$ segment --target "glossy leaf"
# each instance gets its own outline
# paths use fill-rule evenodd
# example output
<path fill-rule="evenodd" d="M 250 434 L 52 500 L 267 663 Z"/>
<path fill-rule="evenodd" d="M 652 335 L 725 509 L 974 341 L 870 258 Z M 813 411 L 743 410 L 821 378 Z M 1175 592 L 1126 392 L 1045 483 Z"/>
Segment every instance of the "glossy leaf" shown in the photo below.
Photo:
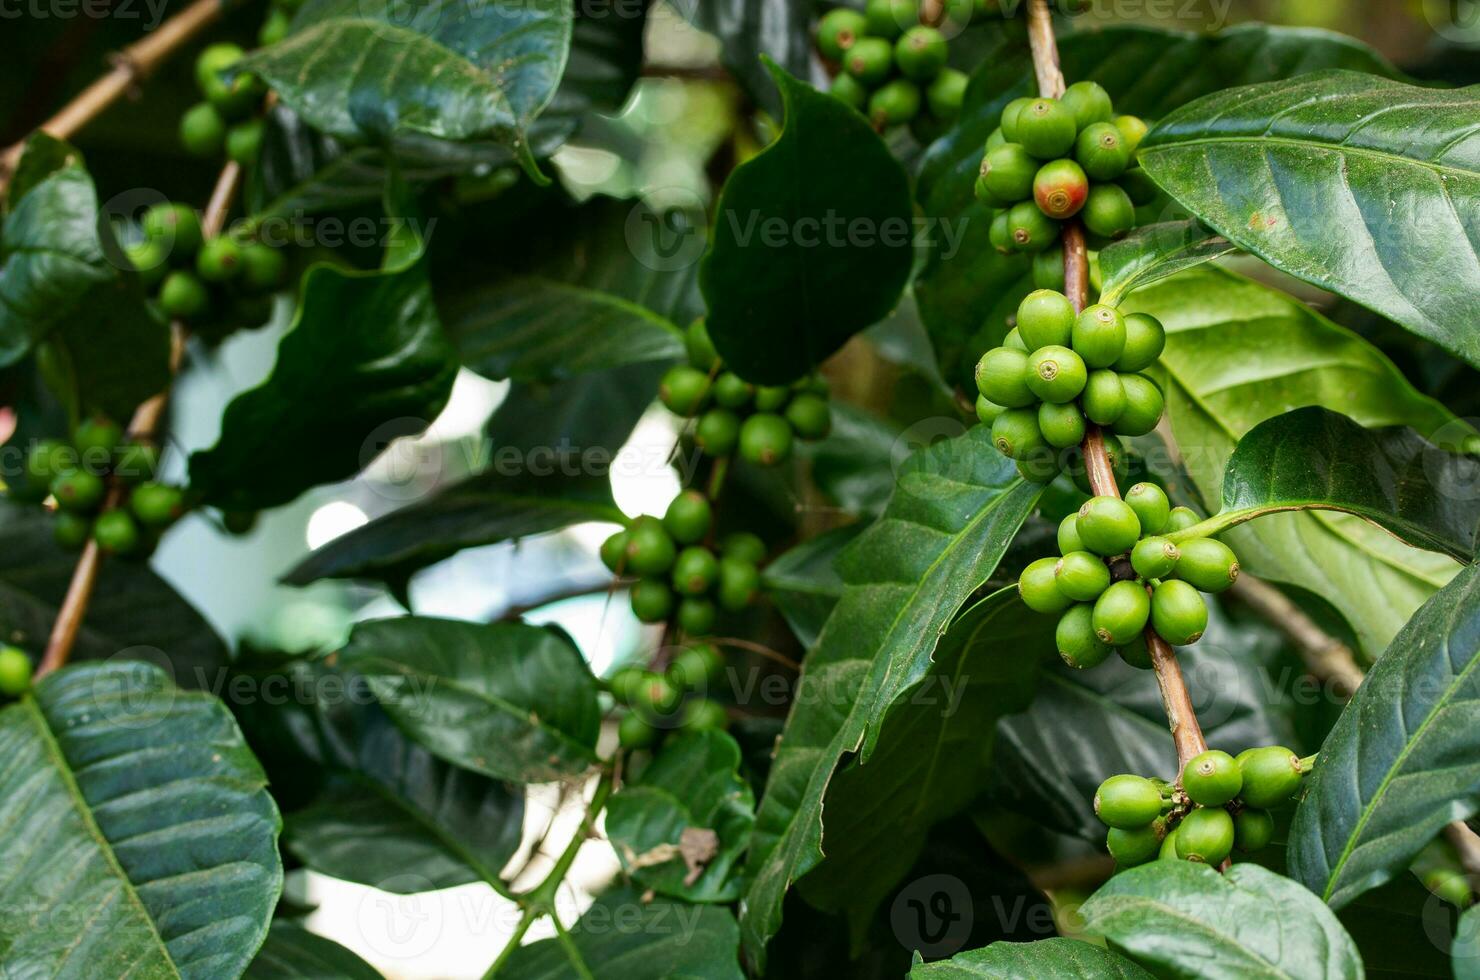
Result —
<path fill-rule="evenodd" d="M 2 213 L 13 209 L 23 197 L 53 174 L 68 167 L 82 165 L 82 157 L 75 147 L 50 135 L 45 130 L 37 129 L 25 139 L 22 150 L 4 190 Z"/>
<path fill-rule="evenodd" d="M 1232 243 L 1196 220 L 1145 225 L 1137 228 L 1123 239 L 1113 243 L 1099 252 L 1099 264 L 1102 284 L 1100 302 L 1116 306 L 1126 294 L 1136 289 L 1237 250 Z"/>
<path fill-rule="evenodd" d="M 1027 45 L 1020 41 L 1006 45 L 973 74 L 958 124 L 929 148 L 920 170 L 918 196 L 926 216 L 965 222 L 963 237 L 952 245 L 940 238 L 915 286 L 922 314 L 941 355 L 947 378 L 968 388 L 976 358 L 1006 333 L 1005 321 L 1031 286 L 1026 258 L 998 254 L 987 239 L 992 211 L 975 200 L 973 191 L 986 139 L 998 123 L 1001 110 L 1011 98 L 1037 92 Z M 1397 71 L 1372 49 L 1339 34 L 1320 30 L 1244 24 L 1213 34 L 1165 31 L 1147 27 L 1113 25 L 1101 30 L 1070 33 L 1059 38 L 1060 59 L 1065 76 L 1072 80 L 1091 80 L 1103 85 L 1114 99 L 1116 110 L 1154 121 L 1191 100 L 1235 85 L 1289 78 L 1324 68 L 1345 68 L 1391 76 Z"/>
<path fill-rule="evenodd" d="M 1288 861 L 1292 875 L 1337 909 L 1403 870 L 1447 822 L 1468 817 L 1480 807 L 1480 764 L 1470 744 L 1475 739 L 1474 714 L 1480 699 L 1480 570 L 1470 565 L 1423 606 L 1374 665 L 1321 748 L 1318 764 L 1291 828 Z"/>
<path fill-rule="evenodd" d="M 0 862 L 9 872 L 0 883 L 0 906 L 25 913 L 11 916 L 0 933 L 6 969 L 12 973 L 84 980 L 102 976 L 213 978 L 239 975 L 262 943 L 283 881 L 276 843 L 280 821 L 263 775 L 225 706 L 210 696 L 178 690 L 160 670 L 141 663 L 116 663 L 72 667 L 44 678 L 31 696 L 0 711 L 0 824 L 9 830 L 0 842 Z"/>
<path fill-rule="evenodd" d="M 266 941 L 244 975 L 249 980 L 381 980 L 381 974 L 354 953 L 333 941 L 315 934 L 292 922 L 274 920 Z"/>
<path fill-rule="evenodd" d="M 914 966 L 908 975 L 913 980 L 1017 980 L 1024 977 L 1055 977 L 1064 980 L 1148 980 L 1152 976 L 1134 962 L 1117 953 L 1084 941 L 1062 938 L 1052 938 L 1029 943 L 999 942 L 984 948 L 962 952 L 948 960 Z"/>
<path fill-rule="evenodd" d="M 357 626 L 339 658 L 344 667 L 364 676 L 383 708 L 408 736 L 448 762 L 492 777 L 523 782 L 547 781 L 578 774 L 595 762 L 594 748 L 600 720 L 596 681 L 570 640 L 552 630 L 515 623 L 478 624 L 420 617 L 368 621 Z"/>
<path fill-rule="evenodd" d="M 1364 304 L 1475 365 L 1480 365 L 1480 343 L 1471 326 L 1480 316 L 1480 250 L 1474 229 L 1480 221 L 1480 122 L 1474 109 L 1480 88 L 1454 89 L 1420 87 L 1353 71 L 1323 71 L 1290 83 L 1254 85 L 1195 101 L 1163 119 L 1143 141 L 1138 156 L 1149 175 L 1183 205 L 1234 242 L 1286 272 Z"/>
<path fill-rule="evenodd" d="M 729 902 L 739 898 L 741 883 L 736 873 L 754 821 L 754 797 L 748 783 L 739 775 L 740 750 L 734 739 L 722 731 L 701 731 L 669 738 L 651 761 L 611 799 L 605 817 L 605 830 L 624 869 L 640 884 L 664 895 L 692 902 Z"/>
<path fill-rule="evenodd" d="M 678 977 L 702 977 L 706 980 L 742 980 L 737 951 L 738 932 L 731 912 L 721 907 L 685 904 L 660 897 L 647 902 L 637 889 L 619 887 L 601 895 L 569 930 L 571 942 L 568 947 L 553 938 L 531 943 L 516 950 L 506 963 L 504 973 L 520 980 L 566 980 L 592 976 L 619 977 L 623 980 L 667 980 Z"/>
<path fill-rule="evenodd" d="M 1209 866 L 1185 862 L 1154 862 L 1116 874 L 1080 907 L 1087 933 L 1101 935 L 1157 976 L 1209 980 L 1220 978 L 1362 978 L 1364 969 L 1352 940 L 1330 910 L 1298 884 L 1256 865 L 1241 863 L 1221 874 Z"/>
<path fill-rule="evenodd" d="M 981 427 L 918 453 L 902 466 L 895 494 L 883 516 L 842 553 L 837 565 L 847 587 L 806 663 L 760 807 L 748 869 L 754 875 L 741 918 L 748 958 L 761 966 L 767 939 L 778 929 L 785 890 L 822 859 L 822 802 L 838 762 L 851 751 L 866 765 L 874 750 L 886 712 L 927 675 L 938 639 L 967 597 L 985 581 L 1038 498 L 1040 489 L 1017 478 L 1015 467 L 990 448 L 990 434 Z"/>
<path fill-rule="evenodd" d="M 598 473 L 617 463 L 617 456 L 645 412 L 652 406 L 665 364 L 653 362 L 633 365 L 552 384 L 515 383 L 489 422 L 487 432 L 492 441 L 495 464 L 501 452 L 511 455 L 518 465 L 531 469 L 539 458 L 587 457 L 587 464 Z M 639 466 L 653 465 L 639 458 Z"/>
<path fill-rule="evenodd" d="M 1167 416 L 1187 471 L 1206 501 L 1221 500 L 1224 467 L 1240 438 L 1258 423 L 1302 406 L 1318 404 L 1346 415 L 1365 428 L 1407 425 L 1437 444 L 1459 443 L 1473 431 L 1437 403 L 1416 391 L 1386 357 L 1368 343 L 1286 295 L 1211 266 L 1202 266 L 1135 291 L 1121 309 L 1146 311 L 1160 318 L 1168 332 L 1167 348 L 1154 374 L 1165 389 Z M 1315 513 L 1272 515 L 1228 531 L 1226 539 L 1250 574 L 1300 586 L 1325 598 L 1348 620 L 1365 655 L 1375 657 L 1420 604 L 1455 573 L 1453 559 L 1408 547 L 1384 531 L 1348 514 Z"/>
<path fill-rule="evenodd" d="M 886 315 L 898 300 L 913 263 L 910 187 L 903 170 L 863 116 L 831 96 L 809 87 L 773 64 L 770 69 L 786 105 L 785 127 L 774 143 L 732 172 L 718 202 L 711 246 L 701 265 L 700 280 L 708 307 L 708 327 L 716 347 L 735 372 L 757 383 L 786 383 L 807 373 L 856 333 Z"/>
<path fill-rule="evenodd" d="M 762 572 L 762 584 L 801 644 L 808 649 L 814 645 L 826 621 L 843 592 L 844 584 L 834 565 L 839 553 L 865 529 L 862 524 L 849 524 L 806 539 L 768 563 Z"/>
<path fill-rule="evenodd" d="M 715 35 L 720 41 L 725 65 L 745 87 L 747 94 L 774 117 L 780 117 L 784 97 L 779 96 L 762 64 L 762 56 L 778 65 L 791 75 L 818 87 L 825 84 L 828 76 L 815 50 L 812 38 L 813 9 L 809 5 L 780 0 L 680 0 L 674 8 L 701 29 Z"/>

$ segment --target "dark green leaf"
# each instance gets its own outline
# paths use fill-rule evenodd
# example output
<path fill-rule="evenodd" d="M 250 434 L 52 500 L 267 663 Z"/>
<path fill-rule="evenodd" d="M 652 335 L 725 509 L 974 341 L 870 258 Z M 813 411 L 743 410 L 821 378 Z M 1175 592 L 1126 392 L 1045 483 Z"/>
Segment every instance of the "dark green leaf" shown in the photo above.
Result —
<path fill-rule="evenodd" d="M 730 902 L 740 897 L 740 883 L 736 873 L 754 821 L 754 798 L 748 783 L 739 775 L 740 751 L 734 739 L 720 730 L 688 733 L 667 740 L 652 761 L 611 798 L 605 818 L 605 830 L 625 870 L 640 884 L 664 895 L 692 902 Z"/>
<path fill-rule="evenodd" d="M 872 516 L 882 511 L 893 488 L 894 470 L 909 454 L 934 439 L 959 435 L 965 427 L 950 418 L 931 419 L 902 433 L 896 425 L 846 402 L 834 401 L 832 408 L 833 428 L 827 438 L 805 449 L 812 464 L 812 477 L 818 487 L 847 512 Z"/>
<path fill-rule="evenodd" d="M 107 976 L 213 978 L 239 975 L 262 943 L 283 881 L 276 843 L 280 821 L 262 772 L 224 706 L 212 696 L 177 690 L 162 671 L 142 663 L 118 663 L 71 667 L 39 681 L 33 696 L 0 711 L 0 824 L 9 831 L 0 839 L 0 862 L 8 871 L 0 887 L 0 904 L 12 913 L 0 936 L 6 969 L 14 974 L 85 979 Z"/>
<path fill-rule="evenodd" d="M 867 764 L 887 711 L 926 676 L 939 638 L 968 596 L 985 581 L 1039 496 L 1040 488 L 1021 481 L 1013 465 L 990 448 L 990 434 L 981 427 L 918 453 L 902 466 L 894 496 L 882 517 L 843 552 L 837 566 L 847 586 L 806 664 L 758 815 L 749 867 L 754 877 L 744 905 L 743 926 L 748 956 L 760 966 L 766 941 L 778 928 L 786 889 L 822 859 L 822 802 L 836 766 L 851 751 Z"/>
<path fill-rule="evenodd" d="M 516 623 L 481 624 L 417 617 L 370 621 L 357 626 L 338 660 L 346 668 L 364 676 L 382 706 L 404 732 L 434 753 L 456 765 L 497 778 L 523 782 L 546 781 L 578 774 L 595 762 L 594 748 L 600 720 L 596 681 L 571 641 L 551 630 Z"/>
<path fill-rule="evenodd" d="M 738 931 L 730 911 L 715 906 L 691 905 L 663 898 L 646 901 L 638 890 L 623 887 L 602 894 L 570 929 L 572 948 L 566 949 L 558 939 L 546 939 L 521 947 L 506 961 L 505 974 L 523 980 L 564 980 L 594 976 L 639 980 L 672 980 L 683 976 L 708 980 L 743 980 L 737 957 Z M 580 969 L 571 962 L 572 956 L 580 960 Z"/>
<path fill-rule="evenodd" d="M 1116 306 L 1124 296 L 1135 289 L 1237 250 L 1233 244 L 1195 219 L 1147 225 L 1137 228 L 1123 239 L 1108 246 L 1098 254 L 1102 282 L 1100 302 Z"/>
<path fill-rule="evenodd" d="M 273 922 L 264 945 L 245 973 L 246 980 L 381 980 L 381 974 L 355 954 L 339 944 L 315 934 L 294 923 L 278 920 Z"/>
<path fill-rule="evenodd" d="M 770 562 L 762 572 L 763 585 L 803 646 L 810 649 L 815 643 L 827 618 L 842 595 L 845 584 L 835 568 L 835 559 L 864 529 L 864 524 L 850 524 L 821 534 L 802 542 Z"/>
<path fill-rule="evenodd" d="M 19 159 L 5 189 L 5 211 L 12 210 L 23 197 L 52 174 L 68 167 L 82 165 L 82 159 L 75 147 L 39 129 L 27 137 Z"/>
<path fill-rule="evenodd" d="M 1468 817 L 1480 806 L 1480 761 L 1469 745 L 1477 735 L 1473 721 L 1480 692 L 1480 571 L 1474 565 L 1464 569 L 1418 611 L 1376 663 L 1327 738 L 1291 829 L 1288 860 L 1292 875 L 1336 908 L 1401 872 L 1447 822 Z"/>
<path fill-rule="evenodd" d="M 642 363 L 551 384 L 515 383 L 488 424 L 496 466 L 502 453 L 517 453 L 518 465 L 529 466 L 538 454 L 552 454 L 547 458 L 588 456 L 589 465 L 605 470 L 612 463 L 655 397 L 659 379 L 667 367 L 660 363 Z"/>
<path fill-rule="evenodd" d="M 1209 866 L 1187 862 L 1155 862 L 1116 874 L 1080 907 L 1087 933 L 1101 935 L 1158 976 L 1206 980 L 1255 977 L 1344 980 L 1363 977 L 1362 964 L 1352 940 L 1331 911 L 1298 884 L 1257 865 L 1241 863 L 1221 874 Z"/>
<path fill-rule="evenodd" d="M 984 948 L 960 953 L 948 960 L 930 964 L 918 964 L 909 973 L 911 980 L 1017 980 L 1026 977 L 1052 977 L 1068 980 L 1147 980 L 1152 976 L 1133 962 L 1116 953 L 1083 941 L 1061 938 L 1052 938 L 1029 943 L 1000 942 Z"/>
<path fill-rule="evenodd" d="M 1475 980 L 1480 977 L 1480 906 L 1473 906 L 1460 917 L 1458 929 L 1452 946 L 1454 980 Z"/>
<path fill-rule="evenodd" d="M 840 101 L 801 83 L 773 64 L 770 68 L 786 104 L 785 126 L 774 144 L 733 171 L 718 201 L 712 242 L 699 276 L 708 308 L 708 328 L 720 353 L 738 374 L 759 383 L 786 383 L 808 372 L 855 334 L 891 311 L 911 273 L 913 231 L 910 192 L 904 171 L 863 117 Z"/>
<path fill-rule="evenodd" d="M 674 7 L 701 29 L 715 35 L 721 43 L 725 65 L 740 80 L 748 95 L 774 117 L 780 117 L 785 96 L 779 96 L 762 64 L 762 54 L 792 75 L 815 85 L 825 84 L 827 76 L 812 42 L 813 9 L 811 5 L 781 0 L 683 0 Z"/>
<path fill-rule="evenodd" d="M 1195 101 L 1163 119 L 1143 141 L 1138 155 L 1148 173 L 1177 200 L 1232 241 L 1288 273 L 1359 302 L 1480 367 L 1480 342 L 1471 326 L 1480 316 L 1480 247 L 1475 230 L 1480 218 L 1480 121 L 1474 109 L 1480 88 L 1454 89 L 1418 87 L 1364 73 L 1332 69 L 1289 82 L 1253 85 Z"/>

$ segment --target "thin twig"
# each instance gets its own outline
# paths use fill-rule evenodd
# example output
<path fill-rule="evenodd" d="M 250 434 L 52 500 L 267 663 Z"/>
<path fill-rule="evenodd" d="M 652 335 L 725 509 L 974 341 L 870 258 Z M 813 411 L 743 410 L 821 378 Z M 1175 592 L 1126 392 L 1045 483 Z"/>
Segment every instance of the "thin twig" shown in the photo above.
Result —
<path fill-rule="evenodd" d="M 156 70 L 177 50 L 218 19 L 227 5 L 220 0 L 196 0 L 190 6 L 138 41 L 112 57 L 113 67 L 90 85 L 38 128 L 56 138 L 64 140 L 71 137 Z M 25 144 L 21 140 L 0 155 L 0 192 L 7 186 Z"/>
<path fill-rule="evenodd" d="M 734 637 L 721 637 L 712 639 L 713 644 L 723 647 L 731 647 L 748 651 L 772 660 L 793 671 L 800 671 L 800 665 L 795 661 L 781 653 L 767 646 L 745 639 Z"/>

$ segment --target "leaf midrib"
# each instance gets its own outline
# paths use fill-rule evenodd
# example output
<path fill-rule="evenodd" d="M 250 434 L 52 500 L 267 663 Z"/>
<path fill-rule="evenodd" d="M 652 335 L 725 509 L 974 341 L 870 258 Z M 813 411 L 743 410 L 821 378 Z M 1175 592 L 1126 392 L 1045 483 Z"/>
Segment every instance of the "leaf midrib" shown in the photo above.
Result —
<path fill-rule="evenodd" d="M 1141 907 L 1146 907 L 1176 921 L 1184 927 L 1216 939 L 1223 945 L 1230 946 L 1243 952 L 1247 961 L 1265 967 L 1269 976 L 1294 980 L 1292 976 L 1260 955 L 1256 954 L 1237 939 L 1199 919 L 1187 915 L 1172 906 L 1146 897 L 1134 895 L 1110 895 L 1098 900 L 1117 910 L 1123 908 L 1133 911 Z M 1093 922 L 1087 922 L 1086 926 L 1093 930 Z"/>
<path fill-rule="evenodd" d="M 1179 151 L 1200 146 L 1219 145 L 1257 146 L 1284 145 L 1315 152 L 1360 156 L 1378 160 L 1398 166 L 1408 166 L 1432 171 L 1444 179 L 1450 176 L 1480 179 L 1480 171 L 1426 161 L 1393 152 L 1326 141 L 1267 135 L 1198 137 L 1144 147 L 1140 150 L 1141 154 L 1175 153 Z"/>

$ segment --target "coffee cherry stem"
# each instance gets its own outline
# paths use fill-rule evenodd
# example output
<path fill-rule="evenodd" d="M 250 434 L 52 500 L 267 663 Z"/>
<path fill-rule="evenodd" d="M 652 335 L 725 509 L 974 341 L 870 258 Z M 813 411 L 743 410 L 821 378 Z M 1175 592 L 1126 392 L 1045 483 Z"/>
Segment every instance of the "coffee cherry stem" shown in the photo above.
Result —
<path fill-rule="evenodd" d="M 1303 775 L 1309 774 L 1313 769 L 1318 759 L 1319 753 L 1314 753 L 1310 755 L 1299 759 L 1299 772 Z"/>

